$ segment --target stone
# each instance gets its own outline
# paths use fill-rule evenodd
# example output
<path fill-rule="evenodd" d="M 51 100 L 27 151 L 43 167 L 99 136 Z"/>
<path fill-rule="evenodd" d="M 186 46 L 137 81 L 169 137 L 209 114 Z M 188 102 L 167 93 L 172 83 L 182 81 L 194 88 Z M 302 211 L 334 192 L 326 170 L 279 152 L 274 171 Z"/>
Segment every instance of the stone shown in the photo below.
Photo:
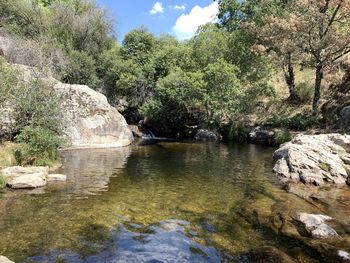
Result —
<path fill-rule="evenodd" d="M 65 182 L 67 180 L 67 176 L 62 174 L 49 174 L 47 178 L 47 181 L 50 182 L 58 181 Z"/>
<path fill-rule="evenodd" d="M 0 263 L 14 263 L 14 262 L 10 260 L 6 257 L 0 255 Z"/>
<path fill-rule="evenodd" d="M 318 186 L 335 184 L 340 185 L 345 185 L 348 180 L 349 165 L 350 157 L 350 136 L 346 135 L 336 134 L 306 135 L 299 134 L 290 142 L 281 145 L 279 149 L 274 152 L 274 158 L 276 162 L 273 170 L 277 175 L 282 183 L 292 182 L 301 182 L 305 184 L 314 185 Z"/>
<path fill-rule="evenodd" d="M 270 131 L 262 128 L 263 127 L 257 126 L 259 127 L 256 127 L 249 132 L 249 142 L 254 144 L 273 145 L 274 143 L 274 135 L 275 135 L 274 131 Z"/>
<path fill-rule="evenodd" d="M 25 167 L 16 166 L 10 167 L 1 170 L 1 174 L 2 174 L 8 186 L 14 189 L 25 189 L 36 188 L 46 186 L 49 167 Z"/>
<path fill-rule="evenodd" d="M 133 136 L 123 116 L 113 107 L 107 102 L 107 98 L 102 94 L 91 89 L 87 86 L 81 85 L 72 85 L 59 83 L 54 86 L 56 93 L 60 95 L 62 99 L 62 109 L 65 113 L 64 124 L 65 128 L 64 130 L 67 137 L 71 142 L 71 146 L 75 148 L 88 148 L 119 147 L 128 145 L 133 142 Z"/>
<path fill-rule="evenodd" d="M 345 262 L 350 262 L 350 254 L 348 252 L 341 250 L 339 250 L 338 253 L 339 258 Z"/>
<path fill-rule="evenodd" d="M 307 232 L 314 238 L 320 239 L 333 238 L 338 237 L 338 235 L 336 231 L 325 223 L 325 222 L 334 219 L 328 216 L 312 214 L 302 213 L 298 213 L 296 219 L 297 220 L 303 223 Z"/>
<path fill-rule="evenodd" d="M 196 140 L 203 141 L 221 141 L 222 139 L 222 137 L 218 132 L 204 129 L 199 129 L 196 133 L 195 138 Z"/>
<path fill-rule="evenodd" d="M 143 136 L 143 134 L 139 126 L 135 125 L 128 125 L 129 128 L 133 134 L 134 137 L 137 138 L 142 138 Z"/>
<path fill-rule="evenodd" d="M 350 106 L 347 106 L 343 108 L 340 113 L 340 126 L 347 132 L 349 132 L 350 130 Z"/>

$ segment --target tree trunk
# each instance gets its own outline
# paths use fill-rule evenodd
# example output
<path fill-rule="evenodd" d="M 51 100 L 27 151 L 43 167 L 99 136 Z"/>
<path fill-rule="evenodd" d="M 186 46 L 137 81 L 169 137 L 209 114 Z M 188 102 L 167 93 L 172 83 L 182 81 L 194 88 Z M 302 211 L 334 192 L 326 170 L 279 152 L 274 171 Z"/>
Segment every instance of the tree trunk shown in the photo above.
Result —
<path fill-rule="evenodd" d="M 300 98 L 297 92 L 295 85 L 295 79 L 294 68 L 292 62 L 292 54 L 290 53 L 288 53 L 287 64 L 287 69 L 284 74 L 285 75 L 285 79 L 289 89 L 289 95 L 290 93 L 289 100 L 291 100 L 293 102 L 299 102 L 300 100 Z"/>
<path fill-rule="evenodd" d="M 313 107 L 313 111 L 315 114 L 318 110 L 320 97 L 321 95 L 321 87 L 323 76 L 323 66 L 322 64 L 318 64 L 316 68 L 316 72 L 315 87 L 314 92 Z"/>

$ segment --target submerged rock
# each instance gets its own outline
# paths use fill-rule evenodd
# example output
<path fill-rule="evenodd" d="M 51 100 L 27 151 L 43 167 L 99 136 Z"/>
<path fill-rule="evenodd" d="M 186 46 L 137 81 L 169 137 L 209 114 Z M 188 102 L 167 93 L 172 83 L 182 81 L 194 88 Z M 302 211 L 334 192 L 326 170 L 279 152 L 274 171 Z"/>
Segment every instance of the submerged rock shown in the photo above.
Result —
<path fill-rule="evenodd" d="M 350 170 L 350 136 L 338 134 L 324 134 L 320 135 L 298 135 L 290 142 L 283 144 L 274 154 L 274 159 L 277 160 L 273 170 L 278 175 L 279 179 L 283 182 L 293 181 L 316 185 L 335 184 L 345 185 L 348 180 L 348 173 Z"/>
<path fill-rule="evenodd" d="M 14 262 L 5 257 L 0 255 L 0 263 L 14 263 Z"/>
<path fill-rule="evenodd" d="M 296 219 L 297 220 L 303 223 L 305 226 L 306 231 L 314 238 L 322 239 L 339 237 L 336 231 L 325 223 L 325 222 L 334 219 L 328 216 L 312 214 L 302 213 L 298 213 Z"/>
<path fill-rule="evenodd" d="M 67 180 L 67 176 L 62 174 L 49 174 L 47 178 L 48 182 L 61 181 L 63 182 Z"/>
<path fill-rule="evenodd" d="M 195 138 L 196 140 L 203 141 L 221 141 L 222 139 L 222 137 L 218 132 L 204 129 L 199 129 L 196 133 Z"/>
<path fill-rule="evenodd" d="M 8 186 L 14 189 L 22 189 L 44 187 L 47 183 L 47 179 L 49 168 L 47 167 L 22 167 L 16 166 L 14 167 L 9 167 L 2 170 L 1 172 Z"/>
<path fill-rule="evenodd" d="M 246 255 L 242 256 L 243 259 L 246 258 L 248 259 L 248 262 L 259 262 L 263 263 L 268 262 L 275 263 L 291 263 L 295 262 L 292 258 L 282 251 L 277 249 L 277 248 L 269 246 L 265 246 L 249 251 Z"/>

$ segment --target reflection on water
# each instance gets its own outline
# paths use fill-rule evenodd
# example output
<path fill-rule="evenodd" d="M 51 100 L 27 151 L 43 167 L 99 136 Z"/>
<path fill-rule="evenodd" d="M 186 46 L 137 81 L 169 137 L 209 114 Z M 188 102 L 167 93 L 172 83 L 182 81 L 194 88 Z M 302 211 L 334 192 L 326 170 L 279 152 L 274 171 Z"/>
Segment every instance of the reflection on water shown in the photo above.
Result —
<path fill-rule="evenodd" d="M 279 200 L 287 200 L 297 206 L 302 207 L 308 205 L 280 190 L 271 171 L 273 149 L 250 145 L 236 145 L 185 143 L 166 142 L 153 145 L 114 149 L 69 151 L 63 153 L 63 166 L 60 171 L 68 176 L 68 183 L 53 184 L 41 191 L 0 191 L 0 253 L 18 262 L 211 262 L 232 261 L 231 257 L 263 245 L 274 245 L 275 240 L 267 240 L 266 236 L 260 229 L 256 229 L 240 216 L 242 210 L 253 206 L 263 213 L 271 213 L 271 207 Z"/>

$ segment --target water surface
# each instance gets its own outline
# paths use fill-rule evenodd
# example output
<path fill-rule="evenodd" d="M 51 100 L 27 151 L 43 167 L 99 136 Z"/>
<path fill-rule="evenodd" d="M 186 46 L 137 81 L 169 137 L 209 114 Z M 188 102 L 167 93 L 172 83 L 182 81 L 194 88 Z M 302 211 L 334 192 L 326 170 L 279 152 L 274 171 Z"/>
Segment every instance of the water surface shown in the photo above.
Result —
<path fill-rule="evenodd" d="M 254 228 L 239 216 L 242 210 L 253 205 L 263 212 L 269 213 L 277 200 L 288 200 L 302 207 L 308 205 L 304 201 L 284 192 L 280 187 L 271 171 L 273 163 L 272 156 L 274 149 L 253 145 L 235 145 L 176 142 L 164 142 L 153 145 L 128 147 L 116 149 L 69 151 L 62 153 L 63 165 L 59 172 L 68 175 L 68 182 L 51 184 L 45 189 L 38 189 L 31 191 L 13 191 L 5 190 L 0 193 L 0 253 L 18 262 L 240 262 L 247 262 L 241 255 L 252 249 L 266 245 L 281 246 L 276 240 L 268 238 L 263 231 Z"/>

